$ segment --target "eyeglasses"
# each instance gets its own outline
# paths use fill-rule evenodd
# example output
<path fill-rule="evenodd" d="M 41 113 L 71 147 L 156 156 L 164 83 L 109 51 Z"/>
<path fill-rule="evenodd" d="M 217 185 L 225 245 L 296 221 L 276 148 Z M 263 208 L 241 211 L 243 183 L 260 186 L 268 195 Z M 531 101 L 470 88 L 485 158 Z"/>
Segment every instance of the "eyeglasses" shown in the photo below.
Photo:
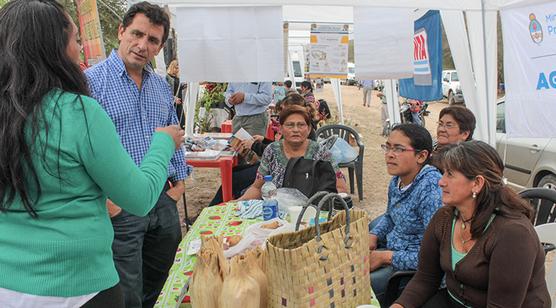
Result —
<path fill-rule="evenodd" d="M 404 146 L 391 146 L 384 144 L 382 144 L 381 147 L 385 154 L 389 153 L 391 151 L 395 154 L 400 154 L 407 151 L 417 151 L 416 149 L 403 147 Z"/>
<path fill-rule="evenodd" d="M 294 129 L 296 126 L 299 129 L 305 129 L 307 126 L 308 125 L 304 122 L 292 123 L 294 122 L 289 122 L 282 125 L 288 129 Z"/>
<path fill-rule="evenodd" d="M 459 126 L 455 123 L 450 122 L 446 123 L 441 122 L 437 122 L 437 124 L 439 128 L 441 127 L 445 129 L 450 129 L 458 127 Z"/>

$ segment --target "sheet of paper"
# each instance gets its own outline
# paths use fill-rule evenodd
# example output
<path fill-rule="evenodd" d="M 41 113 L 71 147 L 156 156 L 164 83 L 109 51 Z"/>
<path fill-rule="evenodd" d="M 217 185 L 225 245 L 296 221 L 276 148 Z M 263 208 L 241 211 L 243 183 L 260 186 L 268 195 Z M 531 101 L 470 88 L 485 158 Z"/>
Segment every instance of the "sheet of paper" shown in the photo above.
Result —
<path fill-rule="evenodd" d="M 243 141 L 246 140 L 250 140 L 254 138 L 245 130 L 246 129 L 241 128 L 233 135 L 237 138 Z"/>

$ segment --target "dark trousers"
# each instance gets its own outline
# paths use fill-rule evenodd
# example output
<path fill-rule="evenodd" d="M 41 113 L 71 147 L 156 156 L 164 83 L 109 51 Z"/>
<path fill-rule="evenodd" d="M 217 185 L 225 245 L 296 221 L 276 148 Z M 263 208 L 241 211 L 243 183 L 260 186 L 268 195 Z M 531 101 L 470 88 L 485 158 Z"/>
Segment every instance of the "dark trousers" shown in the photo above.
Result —
<path fill-rule="evenodd" d="M 146 217 L 139 217 L 123 211 L 112 219 L 114 230 L 114 241 L 112 246 L 116 268 L 120 278 L 120 284 L 124 294 L 126 308 L 153 307 L 167 278 L 169 270 L 173 263 L 176 251 L 181 239 L 181 228 L 176 203 L 166 193 L 166 186 L 156 205 Z"/>
<path fill-rule="evenodd" d="M 258 163 L 251 165 L 240 165 L 234 168 L 232 172 L 232 191 L 233 199 L 239 198 L 245 190 L 251 185 L 252 185 L 256 177 L 256 173 L 260 164 Z M 223 202 L 222 188 L 221 185 L 211 202 L 210 202 L 209 206 L 217 205 Z"/>
<path fill-rule="evenodd" d="M 124 308 L 124 300 L 122 291 L 121 286 L 118 284 L 115 286 L 100 292 L 81 307 L 84 308 Z"/>

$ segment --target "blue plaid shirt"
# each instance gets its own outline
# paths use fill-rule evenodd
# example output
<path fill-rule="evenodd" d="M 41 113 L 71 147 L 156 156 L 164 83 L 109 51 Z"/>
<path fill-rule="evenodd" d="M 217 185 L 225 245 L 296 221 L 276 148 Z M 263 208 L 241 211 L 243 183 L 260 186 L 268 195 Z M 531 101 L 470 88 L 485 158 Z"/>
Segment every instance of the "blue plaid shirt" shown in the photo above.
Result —
<path fill-rule="evenodd" d="M 85 71 L 89 84 L 92 96 L 101 104 L 114 123 L 124 147 L 138 166 L 149 149 L 153 133 L 157 127 L 163 127 L 173 124 L 179 124 L 173 104 L 173 97 L 169 86 L 165 79 L 157 75 L 148 65 L 143 71 L 143 82 L 140 90 L 128 74 L 123 63 L 115 49 L 110 56 L 105 60 L 90 68 Z M 190 168 L 185 164 L 183 149 L 178 149 L 171 160 L 168 169 L 168 176 L 173 182 L 184 179 L 188 176 Z"/>

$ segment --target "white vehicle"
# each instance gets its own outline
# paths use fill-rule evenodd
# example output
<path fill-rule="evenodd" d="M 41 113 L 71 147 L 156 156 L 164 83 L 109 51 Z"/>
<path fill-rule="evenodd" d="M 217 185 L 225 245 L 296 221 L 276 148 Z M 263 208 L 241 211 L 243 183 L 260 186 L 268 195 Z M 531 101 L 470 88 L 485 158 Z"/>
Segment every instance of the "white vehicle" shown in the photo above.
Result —
<path fill-rule="evenodd" d="M 290 46 L 288 51 L 289 53 L 290 64 L 288 75 L 284 80 L 291 80 L 295 88 L 300 88 L 301 84 L 305 79 L 305 58 L 304 53 L 303 46 Z M 291 75 L 292 75 L 293 73 L 293 79 Z"/>
<path fill-rule="evenodd" d="M 344 84 L 349 85 L 356 85 L 357 83 L 356 77 L 355 74 L 355 64 L 350 62 L 347 65 L 348 72 L 347 73 L 347 77 L 345 81 L 344 80 Z"/>
<path fill-rule="evenodd" d="M 457 103 L 464 103 L 464 98 L 461 89 L 460 83 L 457 71 L 453 70 L 444 70 L 442 73 L 442 92 L 443 96 L 447 98 L 450 105 Z"/>

